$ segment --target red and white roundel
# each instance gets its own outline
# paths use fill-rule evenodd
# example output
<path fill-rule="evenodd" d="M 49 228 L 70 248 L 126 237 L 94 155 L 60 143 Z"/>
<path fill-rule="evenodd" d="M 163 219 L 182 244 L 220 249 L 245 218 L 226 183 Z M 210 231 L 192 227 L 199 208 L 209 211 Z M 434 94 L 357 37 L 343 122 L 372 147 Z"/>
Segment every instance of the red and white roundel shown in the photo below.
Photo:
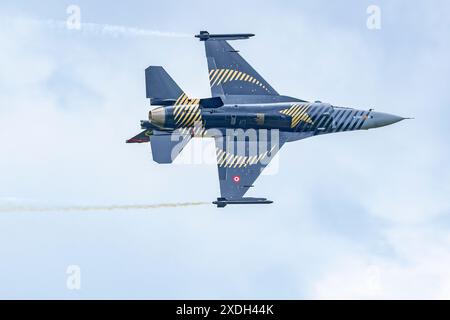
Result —
<path fill-rule="evenodd" d="M 240 176 L 233 176 L 233 180 L 235 183 L 239 183 L 240 181 Z"/>

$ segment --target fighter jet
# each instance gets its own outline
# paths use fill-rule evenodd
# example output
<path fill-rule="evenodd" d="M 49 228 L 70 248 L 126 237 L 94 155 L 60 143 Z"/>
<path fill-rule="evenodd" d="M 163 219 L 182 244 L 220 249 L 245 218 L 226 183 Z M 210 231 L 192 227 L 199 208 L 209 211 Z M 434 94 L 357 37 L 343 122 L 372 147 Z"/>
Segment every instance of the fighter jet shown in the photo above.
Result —
<path fill-rule="evenodd" d="M 367 110 L 340 107 L 318 101 L 312 102 L 279 94 L 227 41 L 248 39 L 255 34 L 210 34 L 206 31 L 202 31 L 196 36 L 205 46 L 210 85 L 212 97 L 199 99 L 188 96 L 175 82 L 161 66 L 150 66 L 145 71 L 146 95 L 150 100 L 150 105 L 155 106 L 149 113 L 148 120 L 141 120 L 141 127 L 144 131 L 125 142 L 130 143 L 145 143 L 150 142 L 153 160 L 162 164 L 172 163 L 192 137 L 207 137 L 215 139 L 218 172 L 220 187 L 220 196 L 212 203 L 222 208 L 229 204 L 268 204 L 273 202 L 265 198 L 244 197 L 262 172 L 285 143 L 325 134 L 359 130 L 366 130 L 391 125 L 406 118 L 395 115 Z"/>

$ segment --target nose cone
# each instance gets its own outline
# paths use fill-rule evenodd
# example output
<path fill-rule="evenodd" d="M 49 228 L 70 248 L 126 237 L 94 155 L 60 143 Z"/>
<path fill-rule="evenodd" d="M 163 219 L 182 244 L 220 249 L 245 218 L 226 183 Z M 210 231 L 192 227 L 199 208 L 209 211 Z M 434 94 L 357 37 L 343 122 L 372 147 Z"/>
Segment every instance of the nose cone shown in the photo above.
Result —
<path fill-rule="evenodd" d="M 159 107 L 149 111 L 149 118 L 150 122 L 158 126 L 163 127 L 166 121 L 166 112 L 165 108 L 161 107 Z"/>
<path fill-rule="evenodd" d="M 377 112 L 371 112 L 361 128 L 366 130 L 369 129 L 387 126 L 396 123 L 405 119 L 405 118 L 395 115 L 385 113 Z"/>

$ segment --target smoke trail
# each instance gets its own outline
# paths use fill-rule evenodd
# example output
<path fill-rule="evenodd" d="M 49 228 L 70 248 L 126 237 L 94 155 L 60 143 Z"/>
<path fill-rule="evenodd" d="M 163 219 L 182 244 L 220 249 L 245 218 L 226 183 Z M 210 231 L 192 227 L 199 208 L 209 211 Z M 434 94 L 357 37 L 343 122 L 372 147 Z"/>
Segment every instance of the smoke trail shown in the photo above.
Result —
<path fill-rule="evenodd" d="M 157 30 L 151 30 L 133 27 L 129 27 L 125 26 L 104 24 L 90 23 L 82 23 L 80 31 L 92 34 L 108 35 L 116 37 L 121 36 L 133 36 L 138 37 L 142 36 L 171 37 L 191 37 L 191 35 L 182 33 L 170 32 L 161 31 Z"/>
<path fill-rule="evenodd" d="M 154 30 L 128 26 L 93 23 L 80 23 L 80 29 L 68 29 L 66 21 L 60 20 L 54 20 L 50 19 L 46 20 L 28 19 L 17 19 L 16 21 L 24 22 L 30 25 L 33 25 L 45 27 L 56 30 L 72 32 L 77 32 L 84 34 L 97 36 L 128 37 L 176 37 L 181 38 L 192 37 L 192 35 L 184 33 L 162 31 L 160 30 Z"/>
<path fill-rule="evenodd" d="M 0 213 L 14 213 L 37 212 L 72 212 L 95 211 L 101 211 L 124 210 L 144 210 L 148 209 L 169 208 L 185 207 L 196 206 L 200 206 L 205 205 L 210 203 L 207 202 L 187 202 L 183 203 L 167 203 L 144 205 L 121 205 L 99 206 L 75 206 L 47 207 L 25 206 L 16 206 L 0 207 Z"/>

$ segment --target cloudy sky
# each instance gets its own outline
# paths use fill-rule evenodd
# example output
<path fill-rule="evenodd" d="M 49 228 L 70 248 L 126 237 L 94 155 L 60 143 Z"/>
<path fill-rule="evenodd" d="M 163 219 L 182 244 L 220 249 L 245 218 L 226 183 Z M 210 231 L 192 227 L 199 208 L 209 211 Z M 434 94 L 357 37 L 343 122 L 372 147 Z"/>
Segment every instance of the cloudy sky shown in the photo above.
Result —
<path fill-rule="evenodd" d="M 352 1 L 331 3 L 327 1 L 245 1 L 218 1 L 171 1 L 4 1 L 0 5 L 0 298 L 277 298 L 300 299 L 337 298 L 450 298 L 450 180 L 448 136 L 450 61 L 450 4 L 446 1 Z M 289 144 L 281 150 L 278 170 L 260 177 L 249 196 L 266 196 L 276 202 L 269 206 L 230 206 L 222 211 L 211 205 L 167 208 L 67 211 L 56 208 L 72 206 L 118 206 L 213 201 L 219 194 L 217 171 L 214 161 L 212 141 L 195 139 L 179 158 L 178 164 L 163 167 L 152 162 L 149 145 L 126 145 L 124 141 L 140 131 L 139 120 L 145 118 L 150 106 L 145 97 L 144 70 L 148 65 L 162 65 L 188 94 L 197 98 L 210 96 L 203 45 L 191 36 L 201 30 L 216 32 L 255 32 L 253 40 L 232 43 L 275 89 L 284 94 L 348 107 L 369 108 L 415 118 L 383 129 L 324 136 Z M 67 7 L 74 4 L 81 9 L 81 30 L 66 29 Z M 381 30 L 367 29 L 367 7 L 375 4 L 381 11 Z M 68 266 L 76 266 L 81 273 L 80 290 L 68 289 Z M 205 154 L 204 164 L 188 163 L 199 151 Z M 29 209 L 54 208 L 47 212 Z"/>

